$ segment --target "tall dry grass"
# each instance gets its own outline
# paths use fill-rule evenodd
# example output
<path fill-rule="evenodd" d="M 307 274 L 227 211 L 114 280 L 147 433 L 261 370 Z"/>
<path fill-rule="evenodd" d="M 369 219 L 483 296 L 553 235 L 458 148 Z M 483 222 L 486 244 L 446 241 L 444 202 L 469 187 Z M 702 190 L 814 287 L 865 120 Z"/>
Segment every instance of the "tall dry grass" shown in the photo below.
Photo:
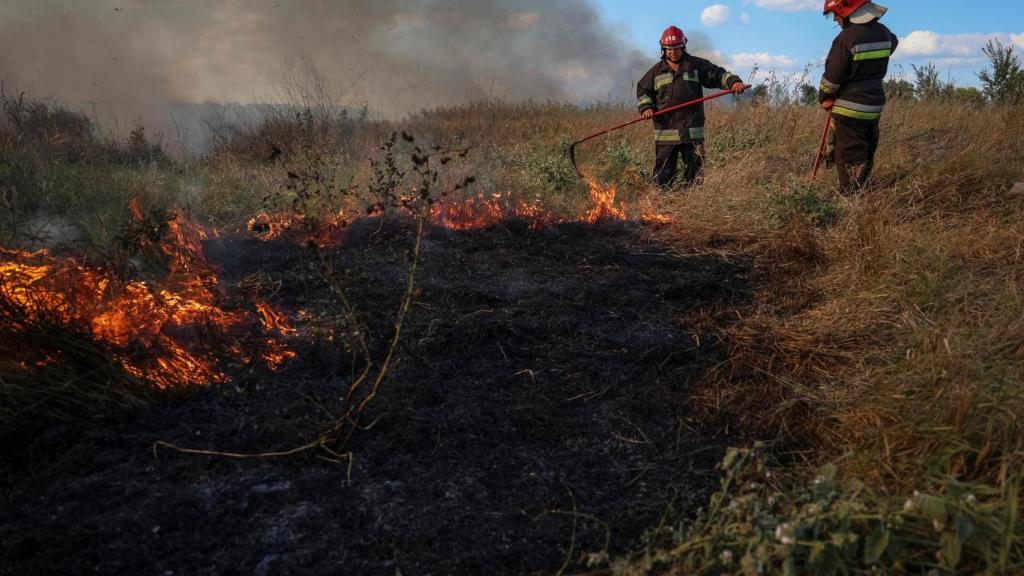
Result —
<path fill-rule="evenodd" d="M 1009 193 L 1015 181 L 1024 180 L 1024 121 L 1015 108 L 988 108 L 976 111 L 936 103 L 890 107 L 884 120 L 874 188 L 849 199 L 835 194 L 833 173 L 810 185 L 806 175 L 821 114 L 805 107 L 774 111 L 749 108 L 712 117 L 712 132 L 747 130 L 768 136 L 766 144 L 712 158 L 705 186 L 680 196 L 673 205 L 679 240 L 697 250 L 713 234 L 729 237 L 762 260 L 764 283 L 757 311 L 722 332 L 732 357 L 707 400 L 764 430 L 789 430 L 831 455 L 850 449 L 854 454 L 843 466 L 892 488 L 918 482 L 922 467 L 959 477 L 1002 481 L 1022 457 L 1021 428 L 1024 366 L 1021 245 L 1024 234 L 1024 195 Z M 834 224 L 821 226 L 796 209 L 779 217 L 773 198 L 812 189 L 822 203 L 834 203 L 840 215 Z M 765 397 L 779 399 L 774 405 L 760 404 Z"/>

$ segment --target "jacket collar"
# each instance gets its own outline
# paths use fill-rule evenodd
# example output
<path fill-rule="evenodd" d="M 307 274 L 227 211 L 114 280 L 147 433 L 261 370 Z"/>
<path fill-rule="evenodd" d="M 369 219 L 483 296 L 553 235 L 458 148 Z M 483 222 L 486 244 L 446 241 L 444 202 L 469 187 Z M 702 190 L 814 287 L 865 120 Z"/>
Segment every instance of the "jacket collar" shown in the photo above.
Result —
<path fill-rule="evenodd" d="M 658 64 L 658 73 L 674 72 L 673 71 L 666 58 L 663 57 Z M 687 70 L 690 56 L 688 52 L 685 52 L 679 62 L 679 66 L 680 70 Z"/>

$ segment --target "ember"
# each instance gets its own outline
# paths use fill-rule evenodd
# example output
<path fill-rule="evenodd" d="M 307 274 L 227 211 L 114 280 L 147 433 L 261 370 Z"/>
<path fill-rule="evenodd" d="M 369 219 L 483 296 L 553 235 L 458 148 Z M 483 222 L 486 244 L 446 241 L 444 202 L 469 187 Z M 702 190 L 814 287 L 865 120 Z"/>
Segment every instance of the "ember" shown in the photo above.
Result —
<path fill-rule="evenodd" d="M 294 239 L 301 244 L 312 244 L 322 248 L 339 245 L 342 239 L 343 232 L 351 220 L 341 212 L 324 219 L 310 218 L 303 214 L 269 214 L 262 212 L 248 221 L 247 228 L 252 235 L 261 240 L 267 241 L 282 237 Z"/>
<path fill-rule="evenodd" d="M 256 302 L 255 306 L 260 316 L 264 330 L 269 332 L 275 330 L 282 335 L 292 335 L 296 334 L 296 330 L 290 326 L 286 316 L 267 303 L 263 302 Z"/>

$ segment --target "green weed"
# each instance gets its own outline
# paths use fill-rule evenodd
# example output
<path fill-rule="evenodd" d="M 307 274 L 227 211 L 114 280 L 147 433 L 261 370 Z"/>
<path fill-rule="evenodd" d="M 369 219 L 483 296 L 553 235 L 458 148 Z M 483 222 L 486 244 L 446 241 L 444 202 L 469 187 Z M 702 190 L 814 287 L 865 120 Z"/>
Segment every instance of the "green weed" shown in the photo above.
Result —
<path fill-rule="evenodd" d="M 769 212 L 771 220 L 777 223 L 785 222 L 790 214 L 797 213 L 806 217 L 819 226 L 827 226 L 836 222 L 840 214 L 839 209 L 831 198 L 821 193 L 814 183 L 792 182 L 784 192 L 775 194 L 770 197 Z"/>

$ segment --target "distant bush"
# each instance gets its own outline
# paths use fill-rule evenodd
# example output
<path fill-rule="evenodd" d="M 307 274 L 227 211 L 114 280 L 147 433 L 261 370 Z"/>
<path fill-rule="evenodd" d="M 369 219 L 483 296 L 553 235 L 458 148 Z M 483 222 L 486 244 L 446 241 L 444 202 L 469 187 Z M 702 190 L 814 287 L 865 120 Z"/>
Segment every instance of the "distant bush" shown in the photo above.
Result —
<path fill-rule="evenodd" d="M 226 156 L 251 162 L 262 163 L 284 160 L 305 150 L 316 148 L 326 153 L 339 154 L 351 156 L 356 152 L 354 146 L 359 127 L 367 123 L 367 115 L 365 109 L 354 115 L 347 108 L 322 106 L 313 108 L 287 104 L 275 105 L 268 104 L 221 109 L 206 122 L 212 139 L 208 156 Z"/>
<path fill-rule="evenodd" d="M 942 81 L 936 67 L 933 63 L 929 62 L 928 64 L 921 66 L 912 65 L 914 76 L 914 93 L 916 98 L 920 100 L 936 100 L 952 97 L 955 87 L 953 81 Z"/>
<path fill-rule="evenodd" d="M 993 102 L 1011 104 L 1024 103 L 1024 73 L 1021 69 L 1019 58 L 1014 54 L 1012 46 L 1003 46 L 997 39 L 990 39 L 982 52 L 990 59 L 990 69 L 984 70 L 977 75 L 982 83 L 985 95 Z"/>
<path fill-rule="evenodd" d="M 885 81 L 884 88 L 887 100 L 912 100 L 915 98 L 914 85 L 907 80 L 896 76 L 892 76 Z"/>
<path fill-rule="evenodd" d="M 83 115 L 28 97 L 23 93 L 15 97 L 0 93 L 0 150 L 8 156 L 17 152 L 25 152 L 30 149 L 44 154 L 50 161 L 73 162 L 94 157 L 101 146 L 91 121 Z"/>

